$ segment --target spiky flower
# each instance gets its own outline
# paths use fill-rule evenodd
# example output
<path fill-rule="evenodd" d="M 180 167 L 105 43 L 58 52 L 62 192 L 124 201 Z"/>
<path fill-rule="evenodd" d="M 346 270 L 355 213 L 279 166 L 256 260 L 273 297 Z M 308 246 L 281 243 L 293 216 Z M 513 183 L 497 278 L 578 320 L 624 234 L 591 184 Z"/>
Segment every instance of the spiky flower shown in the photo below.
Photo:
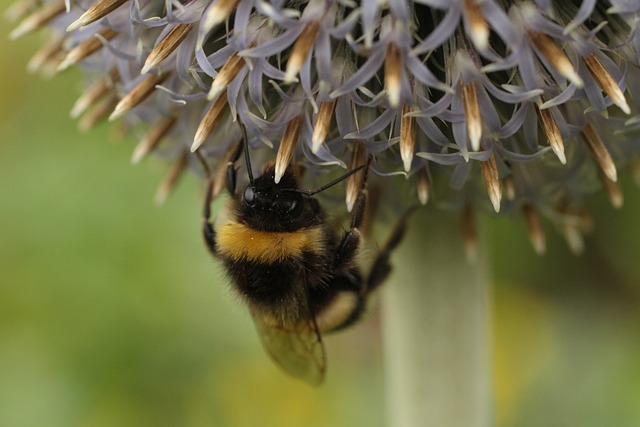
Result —
<path fill-rule="evenodd" d="M 622 204 L 617 170 L 628 166 L 640 149 L 638 105 L 629 101 L 640 99 L 639 34 L 637 30 L 640 2 L 612 0 L 559 1 L 539 0 L 371 0 L 356 2 L 345 0 L 273 1 L 251 0 L 96 0 L 20 0 L 9 12 L 10 17 L 23 20 L 10 36 L 17 37 L 47 25 L 52 31 L 51 41 L 30 61 L 29 69 L 52 73 L 76 64 L 84 68 L 90 84 L 71 110 L 82 128 L 89 128 L 102 119 L 124 119 L 134 130 L 147 129 L 132 157 L 135 163 L 153 151 L 175 162 L 158 195 L 163 199 L 184 169 L 200 167 L 192 153 L 197 150 L 222 172 L 242 136 L 237 119 L 245 126 L 253 152 L 261 148 L 275 149 L 280 173 L 292 160 L 316 171 L 350 165 L 370 152 L 376 156 L 371 170 L 388 181 L 401 174 L 415 186 L 417 201 L 462 214 L 469 251 L 474 247 L 473 214 L 477 209 L 523 213 L 536 251 L 545 251 L 541 215 L 556 223 L 574 250 L 580 251 L 582 233 L 588 226 L 585 199 L 602 188 L 616 208 Z M 347 205 L 353 206 L 353 195 L 347 190 Z"/>

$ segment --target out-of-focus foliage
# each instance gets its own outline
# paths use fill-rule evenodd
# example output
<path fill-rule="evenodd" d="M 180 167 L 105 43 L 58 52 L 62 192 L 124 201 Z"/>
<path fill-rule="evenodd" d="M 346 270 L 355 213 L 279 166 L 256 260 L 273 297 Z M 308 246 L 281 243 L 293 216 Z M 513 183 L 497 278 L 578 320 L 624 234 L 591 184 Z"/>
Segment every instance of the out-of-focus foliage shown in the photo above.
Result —
<path fill-rule="evenodd" d="M 25 74 L 24 65 L 38 44 L 37 36 L 11 43 L 0 37 L 3 65 L 0 69 L 0 425 L 5 426 L 275 426 L 383 426 L 383 390 L 375 316 L 353 330 L 328 338 L 329 372 L 327 384 L 316 390 L 290 379 L 274 367 L 262 351 L 246 312 L 229 294 L 215 264 L 209 258 L 199 235 L 201 185 L 188 177 L 163 208 L 153 206 L 153 192 L 164 169 L 152 160 L 134 168 L 127 163 L 134 144 L 107 125 L 87 135 L 78 134 L 67 112 L 79 90 L 74 73 L 58 76 L 54 85 Z M 530 248 L 523 223 L 509 220 L 489 221 L 496 286 L 495 310 L 497 415 L 500 426 L 640 426 L 640 262 L 640 234 L 637 227 L 640 197 L 630 180 L 622 180 L 627 202 L 623 211 L 612 211 L 602 195 L 592 201 L 597 226 L 582 257 L 574 257 L 550 229 L 548 255 L 538 258 Z M 10 28 L 2 22 L 0 34 L 7 34 Z"/>
<path fill-rule="evenodd" d="M 640 191 L 627 176 L 622 182 L 626 199 L 624 209 L 616 211 L 611 208 L 603 195 L 594 198 L 590 206 L 596 222 L 594 232 L 586 240 L 586 250 L 582 256 L 572 256 L 561 237 L 546 224 L 550 240 L 548 254 L 540 258 L 522 244 L 526 233 L 524 224 L 505 220 L 490 222 L 493 269 L 496 284 L 495 319 L 496 341 L 496 377 L 499 425 L 524 427 L 551 426 L 599 426 L 610 425 L 630 427 L 640 425 L 640 366 L 637 362 L 640 350 L 640 265 L 636 260 L 640 249 L 640 232 L 637 225 L 637 215 L 640 210 Z"/>

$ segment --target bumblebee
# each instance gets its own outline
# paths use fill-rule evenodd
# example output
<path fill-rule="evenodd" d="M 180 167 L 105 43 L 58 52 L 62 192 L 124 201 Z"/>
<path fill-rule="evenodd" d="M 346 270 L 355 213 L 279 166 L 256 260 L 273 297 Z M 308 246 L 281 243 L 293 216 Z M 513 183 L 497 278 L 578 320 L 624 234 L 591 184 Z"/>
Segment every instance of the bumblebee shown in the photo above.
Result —
<path fill-rule="evenodd" d="M 196 153 L 206 172 L 208 183 L 203 212 L 203 237 L 210 252 L 221 261 L 234 289 L 249 308 L 263 346 L 275 362 L 291 375 L 314 385 L 321 384 L 326 370 L 325 351 L 322 341 L 322 333 L 333 332 L 351 325 L 362 316 L 369 296 L 388 275 L 391 269 L 389 258 L 391 250 L 398 244 L 404 231 L 404 220 L 397 226 L 388 242 L 377 255 L 368 274 L 363 274 L 357 260 L 362 238 L 359 228 L 363 223 L 367 202 L 367 175 L 370 162 L 353 169 L 337 179 L 313 191 L 301 190 L 294 169 L 290 165 L 279 182 L 275 182 L 275 166 L 268 162 L 258 178 L 253 177 L 245 128 L 242 139 L 227 169 L 227 188 L 231 196 L 214 224 L 210 221 L 213 179 L 204 159 Z M 340 182 L 359 171 L 363 173 L 362 184 L 352 213 L 349 230 L 338 234 L 328 226 L 323 210 L 314 195 Z M 237 170 L 235 164 L 244 150 L 249 183 L 242 192 L 236 192 Z"/>

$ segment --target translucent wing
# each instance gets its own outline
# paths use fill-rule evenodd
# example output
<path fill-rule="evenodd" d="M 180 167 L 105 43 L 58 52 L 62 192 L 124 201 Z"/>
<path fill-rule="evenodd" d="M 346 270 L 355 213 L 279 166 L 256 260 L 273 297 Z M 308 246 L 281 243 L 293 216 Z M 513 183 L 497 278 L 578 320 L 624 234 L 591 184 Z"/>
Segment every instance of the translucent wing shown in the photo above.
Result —
<path fill-rule="evenodd" d="M 280 322 L 266 321 L 256 314 L 252 313 L 255 324 L 263 346 L 277 364 L 291 375 L 313 385 L 318 385 L 322 382 L 325 371 L 325 352 L 321 336 L 313 316 L 307 312 L 298 323 L 292 324 Z"/>

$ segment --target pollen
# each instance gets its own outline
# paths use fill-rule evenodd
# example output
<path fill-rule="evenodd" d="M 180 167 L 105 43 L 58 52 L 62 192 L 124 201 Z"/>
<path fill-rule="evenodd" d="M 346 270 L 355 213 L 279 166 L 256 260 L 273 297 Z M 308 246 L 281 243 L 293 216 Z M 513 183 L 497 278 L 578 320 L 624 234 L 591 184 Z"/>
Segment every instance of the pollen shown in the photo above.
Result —
<path fill-rule="evenodd" d="M 74 22 L 67 27 L 67 31 L 71 32 L 96 21 L 108 15 L 116 9 L 123 5 L 128 0 L 101 0 L 92 6 Z"/>
<path fill-rule="evenodd" d="M 304 29 L 296 41 L 292 49 L 291 54 L 287 63 L 284 79 L 285 83 L 292 83 L 296 81 L 296 76 L 302 67 L 308 56 L 318 35 L 320 27 L 317 22 L 311 22 L 304 27 Z"/>
<path fill-rule="evenodd" d="M 45 25 L 61 14 L 65 11 L 65 0 L 56 0 L 38 9 L 30 15 L 25 18 L 8 36 L 12 39 L 16 39 L 37 30 Z"/>
<path fill-rule="evenodd" d="M 49 42 L 44 45 L 32 56 L 27 65 L 27 70 L 32 73 L 40 72 L 46 77 L 50 77 L 57 73 L 57 69 L 59 65 L 64 59 L 67 53 L 64 48 L 65 37 L 53 37 Z"/>
<path fill-rule="evenodd" d="M 87 87 L 83 93 L 75 102 L 70 112 L 70 116 L 73 118 L 77 118 L 85 112 L 92 106 L 109 94 L 113 94 L 115 84 L 120 80 L 120 75 L 116 68 L 113 68 L 108 74 L 97 80 Z"/>
<path fill-rule="evenodd" d="M 546 252 L 546 239 L 539 214 L 531 204 L 526 204 L 522 206 L 522 213 L 524 217 L 531 242 L 536 253 L 540 255 Z"/>
<path fill-rule="evenodd" d="M 473 42 L 478 49 L 483 50 L 487 48 L 489 39 L 489 26 L 479 5 L 480 1 L 478 0 L 465 0 L 463 10 L 465 19 L 465 24 L 469 26 L 467 30 Z"/>
<path fill-rule="evenodd" d="M 78 123 L 78 129 L 82 132 L 87 132 L 98 124 L 106 119 L 116 106 L 118 102 L 117 96 L 112 92 L 104 98 L 91 107 L 80 120 Z"/>
<path fill-rule="evenodd" d="M 111 40 L 118 34 L 109 28 L 106 28 L 96 33 L 80 43 L 70 51 L 62 62 L 57 68 L 60 71 L 64 70 L 71 66 L 76 64 L 81 60 L 93 54 L 103 47 L 103 40 Z"/>
<path fill-rule="evenodd" d="M 347 210 L 351 212 L 356 202 L 362 186 L 362 181 L 364 178 L 364 171 L 360 171 L 348 177 L 346 181 L 346 200 Z M 354 144 L 350 162 L 350 171 L 365 163 L 367 154 L 364 144 L 360 141 L 356 141 Z"/>
<path fill-rule="evenodd" d="M 279 183 L 286 170 L 291 162 L 299 136 L 302 122 L 302 116 L 298 116 L 289 121 L 276 156 L 274 180 L 276 184 Z"/>
<path fill-rule="evenodd" d="M 417 172 L 416 177 L 416 190 L 418 199 L 421 205 L 426 205 L 429 199 L 430 187 L 431 186 L 427 172 L 425 167 Z"/>
<path fill-rule="evenodd" d="M 335 111 L 336 101 L 326 101 L 321 103 L 318 108 L 318 112 L 315 121 L 312 138 L 312 152 L 317 153 L 320 147 L 325 141 L 330 129 L 331 120 Z"/>
<path fill-rule="evenodd" d="M 153 93 L 157 85 L 161 84 L 162 82 L 167 76 L 166 74 L 157 75 L 155 74 L 150 74 L 122 98 L 118 103 L 109 117 L 110 121 L 116 120 L 141 103 Z"/>
<path fill-rule="evenodd" d="M 614 162 L 609 152 L 594 126 L 590 122 L 582 129 L 582 135 L 588 146 L 594 159 L 607 178 L 612 181 L 617 181 L 617 170 Z"/>
<path fill-rule="evenodd" d="M 500 212 L 500 207 L 502 196 L 502 188 L 494 155 L 492 153 L 487 161 L 481 162 L 481 170 L 490 200 L 496 213 Z"/>
<path fill-rule="evenodd" d="M 385 88 L 389 102 L 392 108 L 399 106 L 401 97 L 401 86 L 402 64 L 402 54 L 400 48 L 391 42 L 387 49 L 385 61 Z"/>
<path fill-rule="evenodd" d="M 463 83 L 461 85 L 461 92 L 466 122 L 468 137 L 473 151 L 477 151 L 479 150 L 482 137 L 482 121 L 481 114 L 477 97 L 476 88 L 474 83 Z"/>
<path fill-rule="evenodd" d="M 548 61 L 550 65 L 554 68 L 565 78 L 574 84 L 577 88 L 581 88 L 585 85 L 582 79 L 576 72 L 571 62 L 564 53 L 549 36 L 543 33 L 532 31 L 528 32 L 530 38 L 543 57 Z"/>
<path fill-rule="evenodd" d="M 541 109 L 536 105 L 535 107 L 539 122 L 543 131 L 546 136 L 550 146 L 562 164 L 566 164 L 566 158 L 563 139 L 555 119 L 549 109 Z"/>
<path fill-rule="evenodd" d="M 225 20 L 231 14 L 238 4 L 240 0 L 218 0 L 213 3 L 203 15 L 203 21 L 201 25 L 202 32 L 206 33 L 210 31 Z"/>
<path fill-rule="evenodd" d="M 410 106 L 404 105 L 402 109 L 402 116 L 400 126 L 400 152 L 404 167 L 405 173 L 410 171 L 414 155 L 416 142 L 416 121 L 414 116 L 410 115 L 412 110 Z"/>
<path fill-rule="evenodd" d="M 611 204 L 615 209 L 621 209 L 624 203 L 624 198 L 622 190 L 619 182 L 611 180 L 606 175 L 602 174 L 600 176 L 602 181 L 605 192 Z"/>
<path fill-rule="evenodd" d="M 149 131 L 145 134 L 136 147 L 133 153 L 131 160 L 132 164 L 137 164 L 145 157 L 156 148 L 165 136 L 169 133 L 176 123 L 176 117 L 165 117 L 152 126 Z"/>
<path fill-rule="evenodd" d="M 154 200 L 156 204 L 160 205 L 164 204 L 167 199 L 172 192 L 179 180 L 186 170 L 189 163 L 189 156 L 187 150 L 182 150 L 181 154 L 180 154 L 169 168 L 164 178 L 157 189 Z"/>
<path fill-rule="evenodd" d="M 176 24 L 169 32 L 153 49 L 149 54 L 141 70 L 141 74 L 145 74 L 156 66 L 170 55 L 180 45 L 190 32 L 194 24 Z"/>
<path fill-rule="evenodd" d="M 195 152 L 213 132 L 219 123 L 228 106 L 226 97 L 220 97 L 215 101 L 213 102 L 201 120 L 194 137 L 193 143 L 190 151 Z"/>
<path fill-rule="evenodd" d="M 603 91 L 606 94 L 611 98 L 612 102 L 616 105 L 626 114 L 630 114 L 630 108 L 626 101 L 623 92 L 613 77 L 603 65 L 599 59 L 592 53 L 584 58 L 584 61 L 590 73 Z"/>
<path fill-rule="evenodd" d="M 245 60 L 237 53 L 230 57 L 213 80 L 210 90 L 207 95 L 207 99 L 212 100 L 218 97 L 228 86 L 245 65 Z"/>

